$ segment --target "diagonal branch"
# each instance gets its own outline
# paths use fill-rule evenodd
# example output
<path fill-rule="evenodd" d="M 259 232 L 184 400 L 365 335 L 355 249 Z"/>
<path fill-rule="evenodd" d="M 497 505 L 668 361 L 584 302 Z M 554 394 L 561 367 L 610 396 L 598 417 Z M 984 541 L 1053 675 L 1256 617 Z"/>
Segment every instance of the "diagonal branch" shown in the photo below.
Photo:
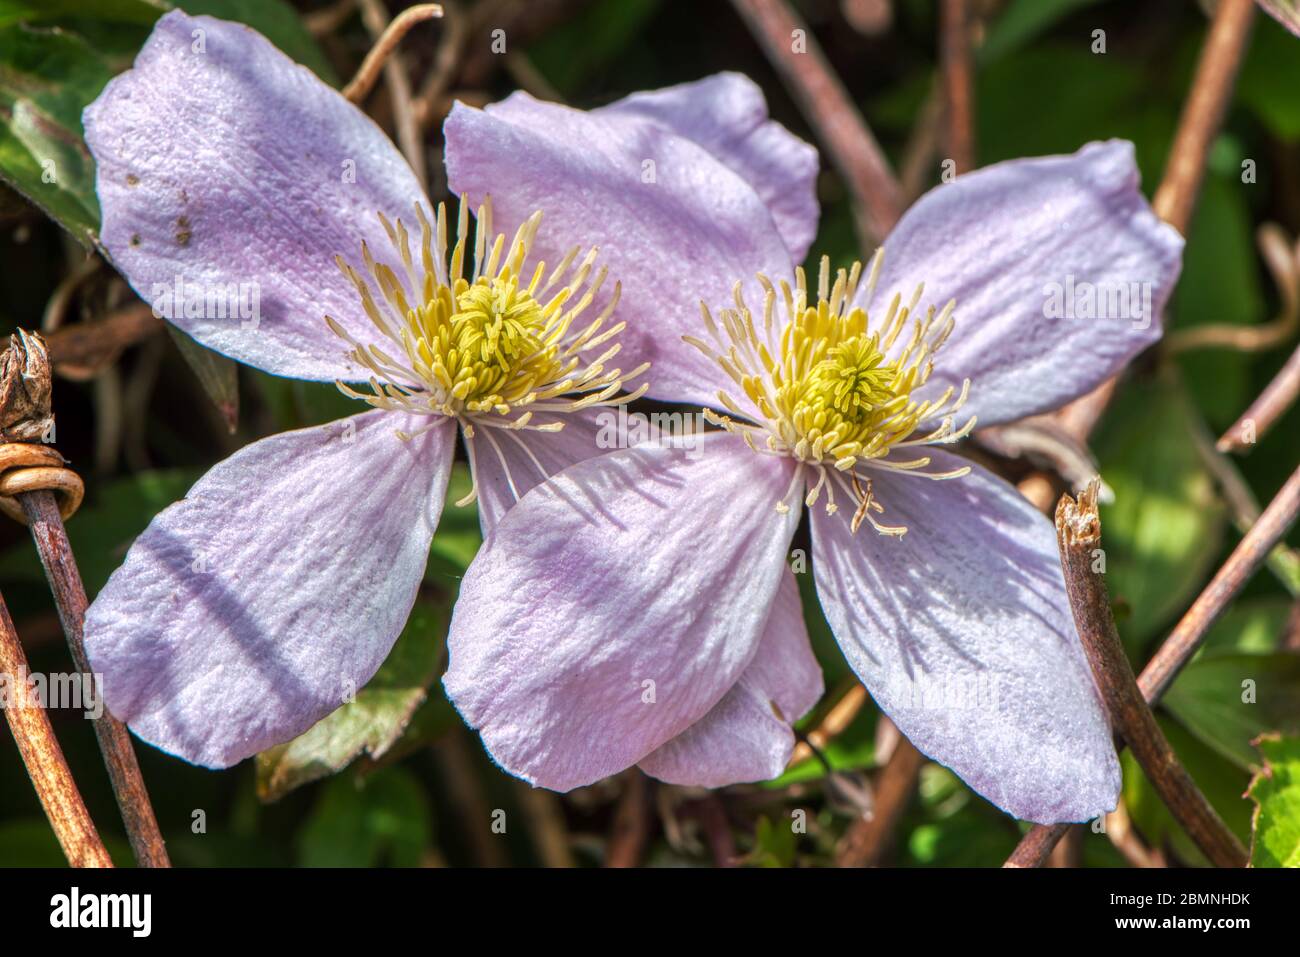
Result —
<path fill-rule="evenodd" d="M 1198 649 L 1207 631 L 1300 516 L 1300 470 L 1298 468 L 1231 554 L 1227 561 L 1183 617 L 1136 680 L 1148 706 L 1157 704 L 1176 675 Z M 1035 825 L 1024 838 L 1005 866 L 1041 866 L 1054 845 L 1068 829 L 1068 825 Z"/>
<path fill-rule="evenodd" d="M 48 491 L 31 491 L 18 496 L 26 516 L 50 585 L 76 667 L 85 675 L 91 674 L 84 647 L 84 619 L 88 602 L 54 494 Z M 94 722 L 94 728 L 137 862 L 146 867 L 170 867 L 163 841 L 126 728 L 106 710 Z"/>
<path fill-rule="evenodd" d="M 28 668 L 27 660 L 5 603 L 0 596 L 0 675 L 5 678 L 9 690 L 8 699 L 4 704 L 5 715 L 31 780 L 54 832 L 70 865 L 74 867 L 113 867 L 113 863 L 97 832 L 75 783 L 44 708 L 27 694 Z"/>
<path fill-rule="evenodd" d="M 1212 863 L 1221 867 L 1243 867 L 1247 861 L 1245 849 L 1214 810 L 1179 761 L 1143 697 L 1116 630 L 1104 580 L 1093 567 L 1095 551 L 1101 548 L 1101 528 L 1097 505 L 1098 482 L 1094 479 L 1076 501 L 1067 495 L 1062 497 L 1056 510 L 1056 530 L 1067 593 L 1081 642 L 1115 730 L 1125 740 L 1167 807 Z"/>

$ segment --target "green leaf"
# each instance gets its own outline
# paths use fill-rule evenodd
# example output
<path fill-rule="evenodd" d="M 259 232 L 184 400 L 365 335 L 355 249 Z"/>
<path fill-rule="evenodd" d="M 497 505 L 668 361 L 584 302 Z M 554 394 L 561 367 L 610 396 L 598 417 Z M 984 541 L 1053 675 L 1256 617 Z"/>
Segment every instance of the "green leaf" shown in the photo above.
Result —
<path fill-rule="evenodd" d="M 658 10 L 661 0 L 605 0 L 599 3 L 588 5 L 530 46 L 528 53 L 537 69 L 562 93 L 568 96 L 576 92 L 586 79 L 617 60 L 635 46 L 644 26 Z"/>
<path fill-rule="evenodd" d="M 1252 834 L 1250 864 L 1255 867 L 1300 867 L 1300 738 L 1265 735 L 1255 742 L 1263 760 L 1263 767 L 1251 782 L 1247 795 L 1257 803 L 1252 819 Z"/>
<path fill-rule="evenodd" d="M 84 143 L 81 116 L 82 108 L 96 97 L 112 75 L 108 66 L 82 39 L 62 31 L 35 29 L 18 24 L 0 28 L 0 176 L 88 247 L 92 245 L 99 223 L 99 208 L 94 191 L 94 163 Z"/>
<path fill-rule="evenodd" d="M 785 821 L 774 824 L 770 818 L 764 815 L 757 819 L 754 837 L 754 847 L 745 861 L 750 866 L 769 868 L 787 868 L 793 865 L 797 848 L 797 837 L 791 824 Z"/>
<path fill-rule="evenodd" d="M 1129 651 L 1135 652 L 1175 613 L 1182 609 L 1209 572 L 1225 530 L 1226 512 L 1215 493 L 1214 484 L 1189 438 L 1195 415 L 1184 393 L 1171 376 L 1151 381 L 1130 383 L 1120 392 L 1094 443 L 1102 475 L 1115 492 L 1115 502 L 1101 510 L 1108 586 L 1112 598 L 1126 613 L 1119 616 L 1119 627 Z"/>
<path fill-rule="evenodd" d="M 1269 731 L 1300 732 L 1300 655 L 1289 653 L 1255 654 L 1234 654 L 1221 652 L 1203 656 L 1187 665 L 1165 696 L 1164 705 L 1199 739 L 1243 769 L 1255 767 L 1258 759 L 1250 742 L 1261 734 Z"/>
<path fill-rule="evenodd" d="M 170 6 L 162 0 L 0 0 L 0 27 L 20 22 L 49 22 L 72 16 L 118 23 L 129 23 L 149 25 Z"/>
<path fill-rule="evenodd" d="M 1062 19 L 1079 9 L 1097 4 L 1101 0 L 1012 0 L 989 28 L 985 41 L 977 50 L 980 63 L 989 63 L 1028 44 Z M 1085 38 L 1090 41 L 1092 37 L 1088 33 Z"/>
<path fill-rule="evenodd" d="M 234 360 L 202 345 L 186 333 L 169 322 L 166 326 L 176 346 L 198 379 L 205 392 L 213 402 L 232 435 L 236 430 L 239 410 L 238 367 Z"/>
<path fill-rule="evenodd" d="M 1282 597 L 1271 596 L 1237 601 L 1208 631 L 1198 655 L 1238 652 L 1243 653 L 1266 653 L 1276 650 L 1291 609 L 1291 602 Z"/>
<path fill-rule="evenodd" d="M 1260 16 L 1257 21 L 1250 43 L 1249 55 L 1245 58 L 1237 84 L 1238 98 L 1279 139 L 1293 141 L 1300 139 L 1300 98 L 1296 98 L 1295 91 L 1300 84 L 1300 52 L 1297 48 L 1297 39 L 1276 23 Z"/>
<path fill-rule="evenodd" d="M 410 772 L 399 766 L 384 769 L 365 779 L 335 778 L 328 784 L 297 837 L 300 864 L 309 867 L 370 867 L 385 864 L 401 867 L 419 866 L 429 845 L 431 829 L 427 799 L 418 781 Z"/>
<path fill-rule="evenodd" d="M 276 801 L 293 789 L 341 770 L 362 754 L 379 759 L 402 736 L 417 708 L 424 702 L 444 645 L 447 617 L 444 609 L 419 601 L 388 657 L 373 678 L 355 697 L 291 742 L 268 749 L 256 757 L 258 797 L 267 802 Z"/>

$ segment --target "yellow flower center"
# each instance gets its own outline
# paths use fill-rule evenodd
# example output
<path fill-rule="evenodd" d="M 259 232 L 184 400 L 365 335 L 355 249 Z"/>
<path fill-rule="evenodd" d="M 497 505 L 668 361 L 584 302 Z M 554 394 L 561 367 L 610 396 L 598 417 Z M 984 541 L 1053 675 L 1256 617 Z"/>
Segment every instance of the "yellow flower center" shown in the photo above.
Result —
<path fill-rule="evenodd" d="M 379 408 L 460 418 L 472 439 L 474 424 L 557 431 L 563 423 L 529 426 L 534 411 L 569 413 L 590 406 L 627 402 L 645 392 L 617 396 L 626 381 L 644 373 L 647 363 L 626 373 L 605 367 L 621 347 L 606 344 L 624 328 L 624 322 L 605 327 L 620 298 L 617 282 L 607 305 L 593 321 L 579 328 L 574 322 L 599 294 L 608 273 L 594 269 L 597 249 L 579 260 L 576 247 L 551 272 L 539 261 L 527 275 L 522 271 L 542 218 L 538 211 L 520 226 L 505 256 L 505 235 L 491 236 L 491 206 L 487 202 L 478 211 L 472 274 L 465 276 L 468 209 L 463 203 L 458 218 L 456 243 L 448 257 L 446 209 L 440 206 L 432 223 L 417 205 L 422 231 L 418 262 L 412 255 L 410 237 L 400 218 L 395 225 L 379 214 L 407 280 L 404 284 L 394 268 L 375 260 L 366 244 L 361 245 L 364 273 L 339 258 L 338 265 L 355 286 L 365 312 L 387 342 L 401 349 L 395 355 L 375 343 L 361 344 L 332 318 L 325 317 L 332 330 L 351 345 L 349 356 L 371 373 L 371 394 L 363 394 L 339 382 L 342 392 Z M 413 305 L 408 297 L 412 289 L 418 294 Z M 371 280 L 381 295 L 372 293 Z"/>
<path fill-rule="evenodd" d="M 712 343 L 692 337 L 684 338 L 720 364 L 747 401 L 738 401 L 723 390 L 717 396 L 725 408 L 748 423 L 706 412 L 714 423 L 743 436 L 755 450 L 789 456 L 818 474 L 805 502 L 812 506 L 825 488 L 828 511 L 835 512 L 834 489 L 837 484 L 857 503 L 854 529 L 866 518 L 881 533 L 900 534 L 904 529 L 879 524 L 870 513 L 883 510 L 873 497 L 870 476 L 858 470 L 865 466 L 896 471 L 920 471 L 930 464 L 928 456 L 905 461 L 892 453 L 906 447 L 959 440 L 975 426 L 973 418 L 958 429 L 952 417 L 965 401 L 969 381 L 956 396 L 952 387 L 932 399 L 915 398 L 934 370 L 934 356 L 953 329 L 953 304 L 915 316 L 923 288 L 905 305 L 896 294 L 878 323 L 863 308 L 855 305 L 863 265 L 838 271 L 832 284 L 828 257 L 822 257 L 816 301 L 811 301 L 803 269 L 796 270 L 796 288 L 758 276 L 765 293 L 761 321 L 747 307 L 738 282 L 734 290 L 735 308 L 722 309 L 716 321 L 706 305 L 701 311 Z M 872 265 L 865 298 L 870 301 L 881 262 L 879 253 Z M 956 477 L 968 468 L 951 473 L 919 472 L 930 478 Z M 913 436 L 922 424 L 938 422 L 927 434 Z"/>

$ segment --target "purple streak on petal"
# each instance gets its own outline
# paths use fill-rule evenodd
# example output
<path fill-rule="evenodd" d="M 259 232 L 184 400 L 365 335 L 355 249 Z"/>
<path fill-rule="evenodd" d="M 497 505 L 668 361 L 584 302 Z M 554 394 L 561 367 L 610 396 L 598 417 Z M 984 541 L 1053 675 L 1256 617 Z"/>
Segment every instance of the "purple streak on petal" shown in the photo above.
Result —
<path fill-rule="evenodd" d="M 1004 481 L 976 465 L 967 477 L 940 481 L 876 470 L 870 473 L 887 522 L 910 527 L 901 539 L 876 536 L 867 524 L 851 535 L 846 509 L 829 518 L 821 507 L 812 509 L 814 573 L 823 609 L 847 659 L 882 708 L 919 750 L 955 771 L 976 791 L 1017 818 L 1044 823 L 1088 820 L 1114 809 L 1121 776 L 1108 725 L 1068 607 L 1052 524 Z M 964 460 L 939 450 L 928 450 L 939 469 L 955 468 Z"/>
<path fill-rule="evenodd" d="M 506 513 L 464 577 L 451 625 L 445 690 L 468 723 L 480 731 L 488 751 L 509 773 L 562 792 L 627 768 L 704 716 L 730 689 L 754 656 L 784 569 L 784 558 L 800 512 L 777 513 L 773 507 L 789 491 L 792 472 L 787 461 L 755 455 L 736 437 L 712 433 L 696 454 L 649 444 L 588 459 L 540 485 Z"/>
<path fill-rule="evenodd" d="M 1088 391 L 1120 370 L 1131 358 L 1160 337 L 1160 314 L 1179 274 L 1183 240 L 1173 228 L 1159 221 L 1140 192 L 1132 144 L 1122 141 L 1089 144 L 1073 155 L 1009 161 L 960 177 L 929 192 L 908 211 L 886 241 L 884 265 L 871 310 L 881 316 L 896 291 L 908 302 L 919 282 L 926 284 L 922 305 L 941 307 L 955 298 L 955 331 L 938 353 L 933 376 L 923 395 L 934 395 L 950 385 L 959 389 L 964 376 L 972 380 L 970 399 L 960 418 L 976 415 L 981 425 L 993 425 L 1052 409 Z M 1059 285 L 1063 296 L 1070 282 L 1119 291 L 1119 284 L 1147 283 L 1150 309 L 1140 318 L 1048 318 L 1047 305 Z"/>
<path fill-rule="evenodd" d="M 305 731 L 368 681 L 390 651 L 412 607 L 441 509 L 454 450 L 454 427 L 450 419 L 406 443 L 393 432 L 429 424 L 396 413 L 372 411 L 339 422 L 278 435 L 251 444 L 210 470 L 182 500 L 157 515 L 88 610 L 85 625 L 87 653 L 93 670 L 104 675 L 105 705 L 143 739 L 197 764 L 223 768 Z"/>
<path fill-rule="evenodd" d="M 587 409 L 573 414 L 536 413 L 529 424 L 564 423 L 564 428 L 558 432 L 498 429 L 476 424 L 474 438 L 466 441 L 478 496 L 479 518 L 485 537 L 515 502 L 543 480 L 574 464 L 617 447 L 602 448 L 598 446 L 603 414 L 617 416 L 617 409 Z"/>
<path fill-rule="evenodd" d="M 817 232 L 819 211 L 815 188 L 819 167 L 817 150 L 768 117 L 767 105 L 760 87 L 742 73 L 726 72 L 655 91 L 639 92 L 593 112 L 600 115 L 643 116 L 700 145 L 746 180 L 766 203 L 795 262 L 804 260 Z"/>
<path fill-rule="evenodd" d="M 539 101 L 519 92 L 485 112 L 456 103 L 444 127 L 450 188 L 477 201 L 490 193 L 497 229 L 507 233 L 536 209 L 545 213 L 534 250 L 547 263 L 555 262 L 573 247 L 600 246 L 600 261 L 623 286 L 616 318 L 627 322 L 616 363 L 625 370 L 649 360 L 650 396 L 670 401 L 715 406 L 719 387 L 735 388 L 717 364 L 680 340 L 682 335 L 706 336 L 700 316 L 701 299 L 715 309 L 731 304 L 734 283 L 743 281 L 752 302 L 762 303 L 762 293 L 753 277 L 759 271 L 784 278 L 792 273 L 791 259 L 766 205 L 749 185 L 700 146 L 642 117 L 585 112 Z"/>
<path fill-rule="evenodd" d="M 206 346 L 274 374 L 311 379 L 358 378 L 357 369 L 343 354 L 347 347 L 323 323 L 327 313 L 367 343 L 377 338 L 353 288 L 334 263 L 336 254 L 359 265 L 361 240 L 366 239 L 380 261 L 396 260 L 375 212 L 410 220 L 423 194 L 408 165 L 380 129 L 358 109 L 247 26 L 175 11 L 161 17 L 132 69 L 114 79 L 84 113 L 86 140 L 97 162 L 97 190 L 103 213 L 101 238 L 122 273 L 146 302 L 157 303 L 156 285 L 174 286 L 176 277 L 207 291 L 232 283 L 257 284 L 258 322 L 227 318 L 176 318 L 174 323 Z M 201 29 L 204 53 L 192 48 Z"/>
<path fill-rule="evenodd" d="M 699 721 L 640 761 L 638 766 L 650 775 L 673 784 L 713 787 L 771 779 L 783 773 L 796 742 L 790 726 L 812 708 L 823 692 L 822 674 L 811 647 L 804 621 L 798 585 L 792 572 L 785 572 L 756 655 L 728 693 Z"/>

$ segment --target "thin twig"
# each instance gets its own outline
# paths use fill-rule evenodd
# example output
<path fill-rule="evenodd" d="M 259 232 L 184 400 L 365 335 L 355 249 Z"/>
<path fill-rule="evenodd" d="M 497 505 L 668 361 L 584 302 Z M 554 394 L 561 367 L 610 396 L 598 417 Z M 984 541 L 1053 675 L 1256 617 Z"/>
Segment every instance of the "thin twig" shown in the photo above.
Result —
<path fill-rule="evenodd" d="M 864 686 L 855 681 L 852 685 L 826 713 L 818 725 L 806 734 L 807 740 L 798 742 L 786 767 L 794 767 L 813 757 L 813 748 L 825 748 L 830 741 L 844 731 L 856 717 L 869 699 L 869 695 Z"/>
<path fill-rule="evenodd" d="M 1272 321 L 1258 325 L 1245 325 L 1238 323 L 1211 323 L 1173 330 L 1166 335 L 1161 347 L 1167 355 L 1205 348 L 1224 348 L 1239 352 L 1258 352 L 1270 350 L 1287 342 L 1300 326 L 1300 245 L 1293 242 L 1279 225 L 1265 222 L 1257 230 L 1257 245 L 1282 300 L 1282 310 Z"/>
<path fill-rule="evenodd" d="M 1217 483 L 1227 506 L 1233 523 L 1240 534 L 1245 535 L 1259 519 L 1261 509 L 1255 496 L 1234 461 L 1216 449 L 1213 438 L 1204 422 L 1197 420 L 1191 429 L 1191 438 L 1198 455 Z M 1292 548 L 1284 541 L 1279 541 L 1269 553 L 1267 563 L 1277 579 L 1294 596 L 1300 596 L 1300 552 Z"/>
<path fill-rule="evenodd" d="M 88 601 L 54 494 L 48 491 L 33 491 L 18 495 L 47 576 L 74 662 L 83 675 L 92 675 L 84 648 L 84 619 Z M 171 866 L 126 727 L 105 709 L 94 721 L 94 727 L 128 836 L 138 864 L 148 867 L 166 867 Z"/>
<path fill-rule="evenodd" d="M 475 866 L 495 868 L 507 866 L 509 862 L 506 843 L 500 834 L 493 831 L 494 813 L 499 810 L 490 806 L 477 769 L 474 751 L 463 728 L 457 727 L 440 737 L 431 748 L 432 755 L 439 768 L 452 809 L 461 823 L 460 830 Z"/>
<path fill-rule="evenodd" d="M 1297 468 L 1247 533 L 1142 671 L 1137 681 L 1149 701 L 1159 700 L 1182 668 L 1197 650 L 1209 629 L 1300 516 L 1300 468 Z"/>
<path fill-rule="evenodd" d="M 809 30 L 784 0 L 731 0 L 767 54 L 846 182 L 850 195 L 860 243 L 865 250 L 879 243 L 887 234 L 903 211 L 902 191 L 881 148 Z"/>
<path fill-rule="evenodd" d="M 77 382 L 92 378 L 115 360 L 123 350 L 163 331 L 165 323 L 153 314 L 152 308 L 146 303 L 137 301 L 97 321 L 76 323 L 64 326 L 46 337 L 48 352 L 56 372 L 61 376 Z"/>
<path fill-rule="evenodd" d="M 377 36 L 374 45 L 364 59 L 353 78 L 341 91 L 344 97 L 354 103 L 361 103 L 370 92 L 395 49 L 407 32 L 419 22 L 442 16 L 442 7 L 437 4 L 423 4 L 408 8 L 389 23 L 382 5 L 362 0 L 362 13 L 365 20 L 368 7 L 371 14 L 366 25 Z"/>
<path fill-rule="evenodd" d="M 1210 147 L 1222 123 L 1250 34 L 1255 5 L 1254 0 L 1220 0 L 1198 63 L 1189 96 L 1184 106 L 1162 181 L 1153 198 L 1153 208 L 1158 215 L 1186 236 L 1200 190 Z"/>
<path fill-rule="evenodd" d="M 99 836 L 70 771 L 41 702 L 28 693 L 29 668 L 26 657 L 4 600 L 0 596 L 0 675 L 4 676 L 9 689 L 8 699 L 4 706 L 5 715 L 26 768 L 52 828 L 70 865 L 74 867 L 113 867 L 113 863 Z"/>
<path fill-rule="evenodd" d="M 1105 832 L 1108 839 L 1131 866 L 1138 868 L 1161 868 L 1167 866 L 1162 853 L 1147 847 L 1135 832 L 1122 795 L 1115 810 L 1105 817 Z"/>
<path fill-rule="evenodd" d="M 1004 868 L 1041 868 L 1049 858 L 1055 846 L 1073 825 L 1068 822 L 1050 825 L 1035 825 L 1024 835 L 1011 855 L 1004 864 Z"/>
<path fill-rule="evenodd" d="M 445 97 L 461 65 L 465 52 L 466 43 L 470 35 L 470 18 L 480 15 L 477 8 L 468 14 L 463 14 L 456 0 L 445 0 L 446 12 L 442 34 L 431 66 L 413 102 L 413 110 L 417 124 L 422 131 L 427 130 L 438 116 L 438 107 Z"/>
<path fill-rule="evenodd" d="M 1292 405 L 1300 394 L 1300 347 L 1296 348 L 1283 367 L 1235 423 L 1218 440 L 1215 447 L 1221 452 L 1238 452 L 1253 446 Z"/>
<path fill-rule="evenodd" d="M 692 805 L 692 810 L 699 821 L 704 832 L 715 866 L 719 868 L 733 868 L 737 866 L 737 854 L 730 823 L 724 806 L 717 794 L 709 793 Z"/>
<path fill-rule="evenodd" d="M 356 10 L 357 0 L 337 0 L 331 6 L 301 14 L 302 23 L 313 36 L 319 38 L 327 36 L 333 33 L 343 26 Z"/>
<path fill-rule="evenodd" d="M 1101 548 L 1101 527 L 1097 504 L 1098 483 L 1094 480 L 1076 499 L 1064 495 L 1057 506 L 1055 524 L 1066 590 L 1081 643 L 1115 730 L 1121 735 L 1171 813 L 1211 862 L 1219 867 L 1244 867 L 1247 853 L 1196 785 L 1165 738 L 1139 688 L 1115 626 L 1104 579 L 1094 568 L 1094 553 Z"/>
<path fill-rule="evenodd" d="M 621 777 L 624 789 L 617 805 L 606 852 L 605 866 L 611 868 L 628 868 L 637 866 L 641 861 L 649 835 L 650 819 L 650 806 L 647 778 L 636 768 L 632 768 Z"/>
<path fill-rule="evenodd" d="M 1048 857 L 1046 866 L 1053 868 L 1071 869 L 1080 867 L 1082 863 L 1083 843 L 1085 831 L 1082 825 L 1071 825 Z"/>
<path fill-rule="evenodd" d="M 940 12 L 940 43 L 943 83 L 945 94 L 946 148 L 949 159 L 953 160 L 958 174 L 968 172 L 975 166 L 974 126 L 973 59 L 971 52 L 969 12 L 968 0 L 942 0 Z"/>
<path fill-rule="evenodd" d="M 889 852 L 898 822 L 909 803 L 926 759 L 905 736 L 900 738 L 890 758 L 882 770 L 876 786 L 874 815 L 856 820 L 848 829 L 837 852 L 836 863 L 837 867 L 865 867 L 878 866 Z"/>
<path fill-rule="evenodd" d="M 560 798 L 555 794 L 544 789 L 534 787 L 522 781 L 515 781 L 515 790 L 517 801 L 525 819 L 529 835 L 542 866 L 550 868 L 572 868 L 574 863 Z"/>
<path fill-rule="evenodd" d="M 1235 549 L 1225 564 L 1183 617 L 1137 679 L 1137 683 L 1147 704 L 1154 708 L 1180 669 L 1195 653 L 1208 630 L 1296 519 L 1300 509 L 1300 470 L 1298 468 Z M 1065 825 L 1035 825 L 1022 840 L 1005 866 L 1040 866 L 1065 829 Z"/>
<path fill-rule="evenodd" d="M 415 116 L 411 83 L 404 58 L 396 49 L 398 42 L 415 23 L 442 15 L 442 8 L 434 3 L 408 8 L 390 23 L 381 0 L 360 0 L 363 23 L 377 42 L 343 93 L 354 102 L 360 102 L 373 85 L 381 65 L 391 100 L 397 141 L 423 190 L 427 191 L 427 169 L 422 132 Z"/>

